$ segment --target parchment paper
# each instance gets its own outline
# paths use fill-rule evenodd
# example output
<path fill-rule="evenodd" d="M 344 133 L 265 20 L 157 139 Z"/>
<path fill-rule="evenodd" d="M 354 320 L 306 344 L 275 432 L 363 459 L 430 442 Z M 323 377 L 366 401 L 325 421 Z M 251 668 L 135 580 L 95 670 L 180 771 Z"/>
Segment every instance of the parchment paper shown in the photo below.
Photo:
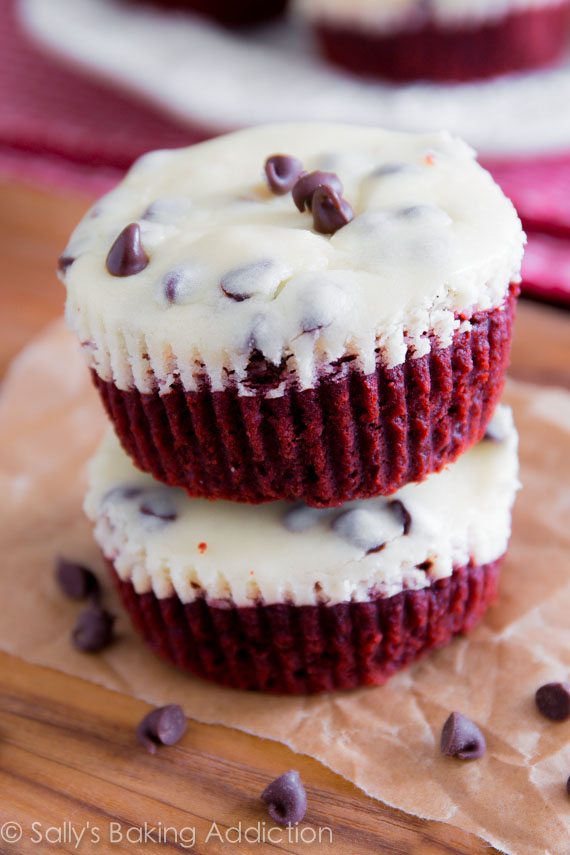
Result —
<path fill-rule="evenodd" d="M 553 724 L 538 716 L 533 703 L 534 690 L 545 681 L 567 679 L 570 672 L 570 393 L 511 383 L 506 398 L 513 406 L 521 436 L 523 490 L 517 503 L 512 549 L 504 566 L 501 602 L 469 638 L 459 640 L 380 688 L 313 698 L 276 698 L 237 693 L 190 678 L 159 662 L 136 638 L 123 615 L 118 622 L 119 640 L 106 653 L 92 657 L 72 650 L 68 637 L 78 609 L 57 591 L 53 578 L 53 557 L 60 553 L 104 571 L 81 508 L 86 459 L 93 452 L 105 422 L 74 341 L 59 323 L 24 351 L 13 365 L 0 395 L 0 635 L 0 648 L 30 661 L 65 671 L 158 704 L 178 701 L 195 720 L 222 724 L 285 743 L 293 749 L 313 756 L 376 798 L 417 816 L 440 820 L 475 833 L 504 851 L 517 855 L 570 853 L 570 801 L 564 789 L 570 770 L 570 724 Z M 441 725 L 454 708 L 470 716 L 486 730 L 489 751 L 481 761 L 465 764 L 439 756 L 438 743 Z M 108 585 L 108 603 L 121 614 Z"/>

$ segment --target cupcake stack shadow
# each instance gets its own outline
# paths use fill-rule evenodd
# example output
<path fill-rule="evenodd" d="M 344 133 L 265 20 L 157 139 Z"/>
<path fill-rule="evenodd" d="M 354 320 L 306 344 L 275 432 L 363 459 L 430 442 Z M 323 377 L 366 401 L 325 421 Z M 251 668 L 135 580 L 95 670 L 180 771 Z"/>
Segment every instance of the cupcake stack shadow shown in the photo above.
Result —
<path fill-rule="evenodd" d="M 524 237 L 513 207 L 463 143 L 444 134 L 408 135 L 347 126 L 277 125 L 240 132 L 185 150 L 153 153 L 141 159 L 118 188 L 99 202 L 80 224 L 59 264 L 68 293 L 67 318 L 80 340 L 96 385 L 113 426 L 91 464 L 86 509 L 126 610 L 145 641 L 159 655 L 180 668 L 235 688 L 283 693 L 309 693 L 381 684 L 393 673 L 476 625 L 497 595 L 499 566 L 509 540 L 511 511 L 518 484 L 517 436 L 509 409 L 499 405 L 509 355 Z"/>

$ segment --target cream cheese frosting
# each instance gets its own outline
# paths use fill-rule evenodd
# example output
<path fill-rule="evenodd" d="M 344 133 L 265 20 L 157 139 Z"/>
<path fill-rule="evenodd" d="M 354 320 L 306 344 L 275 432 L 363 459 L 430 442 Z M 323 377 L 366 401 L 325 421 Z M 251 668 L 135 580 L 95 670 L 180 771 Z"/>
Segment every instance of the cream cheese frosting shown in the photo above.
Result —
<path fill-rule="evenodd" d="M 162 486 L 133 466 L 110 430 L 90 465 L 85 511 L 95 525 L 95 538 L 123 580 L 130 580 L 139 595 L 152 590 L 159 599 L 176 594 L 185 603 L 203 595 L 212 601 L 228 601 L 239 606 L 291 602 L 301 605 L 369 600 L 372 596 L 391 596 L 405 589 L 422 589 L 472 560 L 476 565 L 492 562 L 505 553 L 511 529 L 511 511 L 518 486 L 518 440 L 510 409 L 499 406 L 483 440 L 445 470 L 418 484 L 409 484 L 389 499 L 356 500 L 336 509 L 322 510 L 280 501 L 258 506 L 190 498 L 180 489 Z"/>
<path fill-rule="evenodd" d="M 265 126 L 231 134 L 187 149 L 153 152 L 140 159 L 116 189 L 101 200 L 79 225 L 63 255 L 71 262 L 63 274 L 68 293 L 66 314 L 97 374 L 121 388 L 166 393 L 178 378 L 191 391 L 206 374 L 213 389 L 223 389 L 230 379 L 246 395 L 247 364 L 254 348 L 272 364 L 284 364 L 301 389 L 311 388 L 331 363 L 345 356 L 355 356 L 363 373 L 373 373 L 378 355 L 391 367 L 428 352 L 433 343 L 449 347 L 455 330 L 475 311 L 501 306 L 511 281 L 519 280 L 525 236 L 513 207 L 467 145 L 445 133 L 420 135 L 341 125 L 301 124 Z M 290 195 L 273 196 L 263 177 L 265 158 L 281 152 L 300 158 L 305 169 L 336 171 L 355 215 L 352 221 L 331 236 L 316 233 L 310 213 L 296 210 Z M 116 237 L 129 223 L 138 223 L 148 265 L 135 275 L 120 278 L 110 275 L 104 263 Z M 232 300 L 220 285 L 229 276 L 248 283 L 248 299 Z M 270 393 L 283 394 L 284 384 Z"/>
<path fill-rule="evenodd" d="M 296 0 L 297 10 L 303 17 L 340 26 L 355 27 L 373 27 L 383 31 L 393 31 L 420 26 L 429 20 L 443 27 L 462 26 L 476 26 L 489 21 L 495 21 L 511 14 L 562 4 L 568 0 L 352 0 L 348 3 L 344 0 Z"/>

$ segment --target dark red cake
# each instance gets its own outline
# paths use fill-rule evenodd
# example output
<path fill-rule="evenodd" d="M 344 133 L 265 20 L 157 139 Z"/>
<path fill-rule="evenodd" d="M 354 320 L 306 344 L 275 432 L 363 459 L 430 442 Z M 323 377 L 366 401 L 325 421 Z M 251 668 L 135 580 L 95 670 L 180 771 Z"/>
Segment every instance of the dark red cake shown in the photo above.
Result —
<path fill-rule="evenodd" d="M 329 606 L 295 606 L 284 604 L 239 608 L 215 607 L 202 598 L 184 606 L 176 596 L 160 600 L 152 593 L 137 595 L 130 582 L 122 582 L 109 565 L 124 606 L 145 642 L 160 656 L 179 668 L 234 688 L 285 694 L 304 694 L 382 684 L 396 672 L 409 665 L 431 650 L 445 646 L 456 636 L 474 628 L 497 597 L 500 560 L 487 565 L 457 568 L 450 577 L 419 591 L 405 591 L 392 597 L 364 603 L 345 603 Z"/>
<path fill-rule="evenodd" d="M 175 10 L 187 11 L 208 17 L 230 26 L 249 26 L 269 20 L 282 14 L 286 8 L 288 0 L 127 0 L 138 4 L 143 3 L 160 8 Z"/>
<path fill-rule="evenodd" d="M 418 359 L 408 357 L 404 365 L 389 370 L 379 362 L 376 375 L 363 376 L 350 361 L 339 364 L 336 376 L 326 376 L 315 389 L 300 392 L 292 388 L 282 397 L 268 398 L 267 386 L 278 379 L 271 371 L 251 377 L 255 394 L 245 397 L 230 389 L 213 393 L 205 383 L 197 392 L 185 392 L 179 385 L 167 394 L 142 394 L 135 389 L 125 392 L 91 373 L 123 446 L 139 467 L 167 484 L 184 487 L 191 495 L 253 503 L 282 498 L 300 499 L 317 506 L 339 505 L 350 499 L 389 494 L 411 481 L 419 481 L 450 463 L 480 439 L 502 393 L 509 355 L 518 286 L 512 286 L 506 303 L 498 309 L 474 315 L 469 332 L 456 332 L 452 346 L 443 350 L 434 346 L 429 354 Z"/>
<path fill-rule="evenodd" d="M 332 62 L 358 74 L 389 79 L 401 82 L 423 79 L 444 82 L 461 82 L 538 68 L 554 63 L 560 58 L 567 44 L 570 24 L 570 2 L 563 1 L 511 12 L 487 21 L 445 25 L 429 19 L 419 26 L 386 33 L 369 28 L 351 28 L 344 21 L 338 24 L 332 21 L 314 22 L 314 30 L 324 55 Z"/>

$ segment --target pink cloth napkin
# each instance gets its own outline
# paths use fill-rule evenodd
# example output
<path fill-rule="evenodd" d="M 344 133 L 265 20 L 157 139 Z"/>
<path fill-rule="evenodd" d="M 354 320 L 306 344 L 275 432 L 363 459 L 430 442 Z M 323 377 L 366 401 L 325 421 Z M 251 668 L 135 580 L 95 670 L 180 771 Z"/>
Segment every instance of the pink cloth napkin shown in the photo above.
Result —
<path fill-rule="evenodd" d="M 16 0 L 4 0 L 3 13 L 0 17 L 0 173 L 51 186 L 82 189 L 92 194 L 103 192 L 115 183 L 134 159 L 147 150 L 181 146 L 215 135 L 216 130 L 179 123 L 148 104 L 107 84 L 94 81 L 75 69 L 66 67 L 34 46 L 21 31 L 16 20 Z M 529 234 L 529 245 L 524 268 L 524 288 L 527 293 L 549 300 L 570 303 L 570 152 L 568 155 L 486 163 L 513 201 Z"/>

